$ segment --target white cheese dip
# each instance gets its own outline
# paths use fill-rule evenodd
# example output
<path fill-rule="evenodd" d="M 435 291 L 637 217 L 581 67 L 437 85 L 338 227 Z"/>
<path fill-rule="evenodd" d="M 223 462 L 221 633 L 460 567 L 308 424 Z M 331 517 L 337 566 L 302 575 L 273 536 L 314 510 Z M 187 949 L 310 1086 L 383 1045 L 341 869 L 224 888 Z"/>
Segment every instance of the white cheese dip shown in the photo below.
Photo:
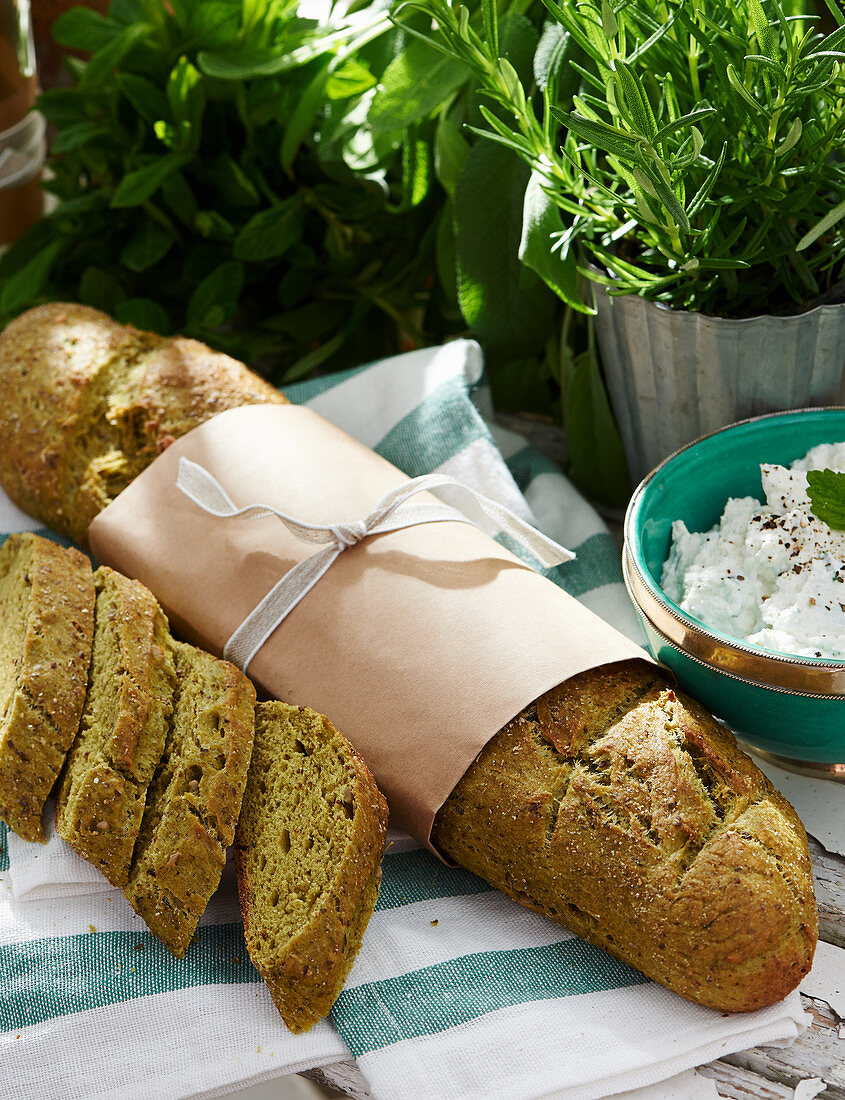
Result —
<path fill-rule="evenodd" d="M 835 531 L 811 513 L 805 471 L 825 468 L 845 472 L 845 443 L 819 445 L 791 466 L 761 465 L 765 505 L 751 497 L 729 499 L 719 523 L 709 533 L 690 532 L 682 521 L 673 522 L 671 551 L 663 571 L 662 588 L 684 611 L 711 628 L 766 649 L 804 657 L 845 659 L 845 532 Z"/>

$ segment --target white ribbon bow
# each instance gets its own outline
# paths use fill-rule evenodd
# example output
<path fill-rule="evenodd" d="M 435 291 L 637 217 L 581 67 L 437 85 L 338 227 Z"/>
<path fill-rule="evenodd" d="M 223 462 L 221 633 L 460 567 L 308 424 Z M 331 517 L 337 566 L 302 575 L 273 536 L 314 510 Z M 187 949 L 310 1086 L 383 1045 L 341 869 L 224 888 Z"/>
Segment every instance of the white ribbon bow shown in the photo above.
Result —
<path fill-rule="evenodd" d="M 180 457 L 176 486 L 205 512 L 225 519 L 276 517 L 300 540 L 326 546 L 290 569 L 273 587 L 232 634 L 224 647 L 224 656 L 245 671 L 257 652 L 290 612 L 318 582 L 342 552 L 367 537 L 426 523 L 450 521 L 474 524 L 458 511 L 444 504 L 407 504 L 408 499 L 419 492 L 447 487 L 460 489 L 468 493 L 501 529 L 520 543 L 547 568 L 575 558 L 574 553 L 564 548 L 515 515 L 510 509 L 447 476 L 430 474 L 412 479 L 386 494 L 365 519 L 326 525 L 307 524 L 268 505 L 257 504 L 238 509 L 218 481 L 203 466 Z"/>

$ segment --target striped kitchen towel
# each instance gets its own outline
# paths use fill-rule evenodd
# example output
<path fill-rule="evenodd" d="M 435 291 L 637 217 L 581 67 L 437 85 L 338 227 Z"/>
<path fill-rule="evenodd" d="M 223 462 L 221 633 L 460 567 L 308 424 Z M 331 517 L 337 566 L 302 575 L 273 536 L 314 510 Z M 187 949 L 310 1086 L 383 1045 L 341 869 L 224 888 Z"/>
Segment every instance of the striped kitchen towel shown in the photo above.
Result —
<path fill-rule="evenodd" d="M 380 898 L 355 967 L 330 1017 L 304 1036 L 287 1033 L 246 954 L 230 866 L 185 958 L 176 962 L 146 930 L 126 901 L 54 836 L 46 846 L 26 844 L 0 827 L 0 1038 L 3 1060 L 0 1100 L 168 1100 L 217 1096 L 262 1080 L 355 1056 L 377 1100 L 526 1100 L 554 1094 L 560 1100 L 589 1100 L 657 1081 L 730 1052 L 795 1035 L 804 1021 L 797 995 L 753 1015 L 726 1015 L 689 1004 L 536 914 L 522 908 L 465 871 L 445 867 L 400 835 L 391 833 Z M 509 505 L 578 553 L 576 561 L 550 571 L 551 578 L 634 637 L 639 630 L 622 586 L 617 553 L 603 524 L 553 466 L 511 433 L 492 434 L 476 407 L 483 364 L 477 344 L 461 341 L 297 386 L 288 390 L 412 475 L 445 471 Z M 2 498 L 0 530 L 39 529 Z"/>

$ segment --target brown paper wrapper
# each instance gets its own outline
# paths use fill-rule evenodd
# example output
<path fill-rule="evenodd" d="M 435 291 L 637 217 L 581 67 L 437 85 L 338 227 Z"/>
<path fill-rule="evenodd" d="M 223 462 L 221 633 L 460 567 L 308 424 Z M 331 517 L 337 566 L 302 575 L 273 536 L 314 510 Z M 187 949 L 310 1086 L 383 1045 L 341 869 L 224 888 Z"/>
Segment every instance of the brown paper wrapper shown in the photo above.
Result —
<path fill-rule="evenodd" d="M 249 665 L 249 674 L 268 695 L 322 712 L 351 740 L 371 768 L 391 807 L 392 822 L 427 844 L 435 814 L 485 743 L 535 698 L 570 677 L 593 667 L 644 656 L 641 649 L 479 530 L 466 523 L 439 522 L 369 538 L 343 553 L 264 645 Z M 328 524 L 363 519 L 388 491 L 408 480 L 400 471 L 306 407 L 292 406 L 248 406 L 220 414 L 175 442 L 92 523 L 88 539 L 97 558 L 146 583 L 166 608 L 176 631 L 219 655 L 232 632 L 283 574 L 315 551 L 314 545 L 299 541 L 275 518 L 223 520 L 208 515 L 175 487 L 180 456 L 205 466 L 239 507 L 263 502 L 308 523 Z"/>

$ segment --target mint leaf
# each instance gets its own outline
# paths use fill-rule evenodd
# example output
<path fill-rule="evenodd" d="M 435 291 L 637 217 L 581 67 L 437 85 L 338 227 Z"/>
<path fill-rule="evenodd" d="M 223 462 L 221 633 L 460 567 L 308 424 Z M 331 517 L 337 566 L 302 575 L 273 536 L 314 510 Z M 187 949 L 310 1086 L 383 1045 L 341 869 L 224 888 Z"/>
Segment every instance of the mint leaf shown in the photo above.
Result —
<path fill-rule="evenodd" d="M 825 469 L 809 471 L 807 475 L 808 491 L 812 512 L 833 530 L 845 531 L 845 473 Z"/>

